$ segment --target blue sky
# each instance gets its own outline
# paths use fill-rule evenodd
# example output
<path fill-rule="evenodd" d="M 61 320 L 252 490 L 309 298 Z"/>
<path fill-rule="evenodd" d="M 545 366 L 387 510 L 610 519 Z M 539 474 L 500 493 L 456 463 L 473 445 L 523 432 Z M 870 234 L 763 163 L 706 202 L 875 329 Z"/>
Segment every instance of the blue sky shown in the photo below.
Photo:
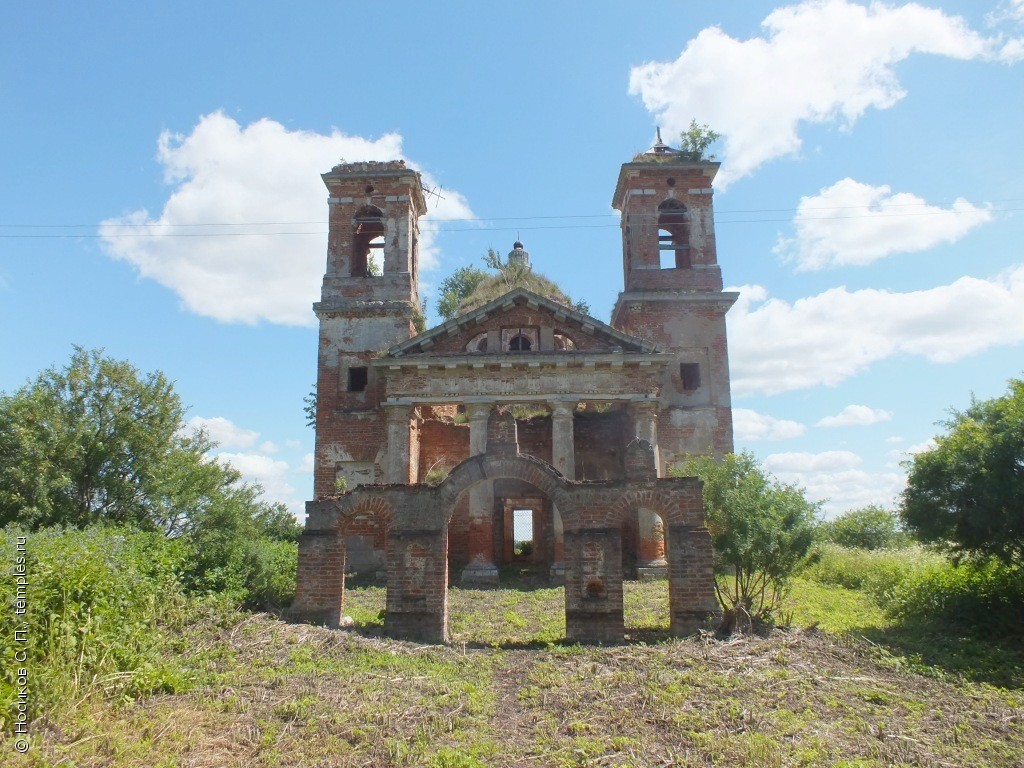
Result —
<path fill-rule="evenodd" d="M 1024 1 L 863 4 L 842 0 L 785 4 L 690 1 L 644 3 L 394 4 L 359 7 L 336 3 L 23 4 L 4 8 L 0 42 L 0 390 L 11 391 L 80 344 L 170 375 L 194 420 L 222 442 L 220 453 L 297 512 L 311 491 L 312 431 L 303 425 L 302 400 L 315 376 L 316 332 L 312 311 L 325 261 L 326 194 L 318 175 L 339 160 L 406 158 L 441 192 L 427 219 L 425 293 L 459 265 L 476 264 L 489 246 L 507 252 L 518 232 L 536 265 L 606 321 L 621 285 L 619 232 L 610 201 L 619 165 L 649 146 L 659 123 L 667 139 L 695 118 L 724 134 L 713 150 L 723 163 L 715 199 L 719 258 L 727 284 L 743 292 L 729 319 L 737 447 L 751 449 L 782 479 L 801 483 L 833 513 L 870 502 L 890 504 L 903 483 L 899 462 L 933 436 L 949 408 L 998 394 L 1024 366 L 1024 172 Z"/>

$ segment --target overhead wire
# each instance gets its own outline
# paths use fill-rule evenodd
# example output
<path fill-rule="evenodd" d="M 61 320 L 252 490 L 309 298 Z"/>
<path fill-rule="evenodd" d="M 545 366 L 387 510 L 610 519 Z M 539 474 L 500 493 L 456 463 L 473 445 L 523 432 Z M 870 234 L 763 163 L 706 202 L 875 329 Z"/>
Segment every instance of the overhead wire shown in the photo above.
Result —
<path fill-rule="evenodd" d="M 123 233 L 111 232 L 39 233 L 38 232 L 0 232 L 0 239 L 102 238 L 107 240 L 121 237 L 258 237 L 259 236 L 323 236 L 327 231 L 166 232 L 153 229 L 199 228 L 200 227 L 326 226 L 328 221 L 269 221 L 269 222 L 189 222 L 189 223 L 150 221 L 149 222 L 53 223 L 51 224 L 0 222 L 0 230 L 111 229 L 136 230 Z M 619 228 L 620 213 L 427 219 L 437 226 L 421 227 L 420 232 L 446 233 L 446 232 Z M 781 222 L 832 221 L 964 214 L 966 212 L 953 209 L 889 212 L 892 208 L 910 208 L 930 205 L 929 203 L 900 203 L 887 206 L 885 211 L 867 211 L 862 213 L 820 216 L 729 218 L 730 214 L 863 210 L 866 206 L 815 206 L 802 208 L 733 209 L 716 212 L 715 226 L 741 223 L 781 223 Z M 614 219 L 617 221 L 608 224 L 551 224 L 537 226 L 488 226 L 487 222 L 555 221 L 573 219 Z M 998 213 L 1024 210 L 1022 207 L 992 207 L 991 202 L 1019 202 L 1021 197 L 990 202 L 987 207 L 977 207 L 976 212 L 997 212 Z M 469 227 L 444 226 L 445 224 L 473 222 L 476 226 Z M 655 218 L 658 214 L 632 214 L 633 217 Z"/>

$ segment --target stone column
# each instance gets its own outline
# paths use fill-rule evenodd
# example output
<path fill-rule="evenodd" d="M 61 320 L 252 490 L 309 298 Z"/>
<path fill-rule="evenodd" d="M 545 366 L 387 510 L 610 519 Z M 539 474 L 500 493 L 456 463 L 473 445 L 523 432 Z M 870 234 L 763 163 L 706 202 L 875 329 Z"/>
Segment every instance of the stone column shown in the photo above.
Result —
<path fill-rule="evenodd" d="M 663 520 L 650 509 L 642 508 L 637 511 L 638 517 L 637 560 L 639 578 L 663 578 L 667 576 L 667 561 L 665 557 L 665 534 Z M 655 461 L 659 476 L 661 472 L 657 438 L 657 404 L 653 402 L 637 402 L 632 404 L 629 409 L 634 422 L 635 436 L 646 441 L 654 448 Z"/>
<path fill-rule="evenodd" d="M 577 403 L 573 401 L 555 401 L 550 404 L 552 415 L 552 461 L 555 468 L 569 480 L 575 480 L 574 418 Z M 550 572 L 551 583 L 564 583 L 565 575 L 563 528 L 561 517 L 557 508 L 552 502 L 553 560 Z"/>
<path fill-rule="evenodd" d="M 576 403 L 571 401 L 557 401 L 550 404 L 552 415 L 552 459 L 554 467 L 569 480 L 575 480 L 574 422 Z"/>
<path fill-rule="evenodd" d="M 413 409 L 411 405 L 385 404 L 385 408 L 387 423 L 387 465 L 385 471 L 385 479 L 387 483 L 406 484 L 410 483 L 410 421 Z"/>
<path fill-rule="evenodd" d="M 460 574 L 463 583 L 498 583 L 498 570 L 493 561 L 494 537 L 493 531 L 494 513 L 493 485 L 489 479 L 476 484 L 469 489 L 469 551 L 470 561 Z M 466 406 L 470 427 L 470 455 L 477 455 L 487 452 L 487 430 L 488 420 L 492 406 L 488 403 L 473 403 Z"/>
<path fill-rule="evenodd" d="M 660 461 L 660 453 L 658 448 L 657 429 L 657 403 L 650 401 L 642 401 L 629 404 L 629 411 L 634 423 L 635 437 L 645 440 L 654 448 L 656 465 L 658 470 L 658 477 L 662 476 Z"/>

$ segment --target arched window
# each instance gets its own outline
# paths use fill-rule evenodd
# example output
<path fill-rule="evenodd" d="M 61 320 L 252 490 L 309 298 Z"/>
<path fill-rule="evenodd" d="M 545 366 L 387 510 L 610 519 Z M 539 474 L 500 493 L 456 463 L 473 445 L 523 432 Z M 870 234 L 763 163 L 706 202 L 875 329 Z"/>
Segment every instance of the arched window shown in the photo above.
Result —
<path fill-rule="evenodd" d="M 380 275 L 382 270 L 384 239 L 384 213 L 378 208 L 367 205 L 357 211 L 355 219 L 351 268 L 351 276 L 368 277 Z"/>
<path fill-rule="evenodd" d="M 687 268 L 691 267 L 689 219 L 686 207 L 680 202 L 672 197 L 660 203 L 658 210 L 658 244 L 662 268 Z"/>
<path fill-rule="evenodd" d="M 530 351 L 532 347 L 532 343 L 529 337 L 521 333 L 512 337 L 509 342 L 509 351 Z"/>
<path fill-rule="evenodd" d="M 560 331 L 555 331 L 553 338 L 554 349 L 558 351 L 575 351 L 577 348 L 575 343 L 572 338 Z"/>
<path fill-rule="evenodd" d="M 471 339 L 466 348 L 466 351 L 472 353 L 486 353 L 488 350 L 488 336 L 486 332 L 479 334 Z"/>

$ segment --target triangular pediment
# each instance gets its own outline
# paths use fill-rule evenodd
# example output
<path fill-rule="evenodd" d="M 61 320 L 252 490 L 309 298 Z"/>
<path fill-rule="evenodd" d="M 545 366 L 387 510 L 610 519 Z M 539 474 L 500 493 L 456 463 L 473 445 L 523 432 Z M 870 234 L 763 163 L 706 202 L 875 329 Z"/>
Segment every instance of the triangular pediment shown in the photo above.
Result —
<path fill-rule="evenodd" d="M 485 304 L 449 320 L 390 348 L 387 353 L 390 358 L 411 355 L 459 355 L 478 352 L 492 354 L 509 351 L 509 339 L 521 336 L 530 345 L 528 349 L 515 351 L 536 353 L 574 351 L 593 353 L 650 353 L 660 351 L 656 344 L 619 331 L 589 315 L 579 312 L 524 288 L 516 288 Z M 487 339 L 489 343 L 480 348 L 482 339 Z"/>

